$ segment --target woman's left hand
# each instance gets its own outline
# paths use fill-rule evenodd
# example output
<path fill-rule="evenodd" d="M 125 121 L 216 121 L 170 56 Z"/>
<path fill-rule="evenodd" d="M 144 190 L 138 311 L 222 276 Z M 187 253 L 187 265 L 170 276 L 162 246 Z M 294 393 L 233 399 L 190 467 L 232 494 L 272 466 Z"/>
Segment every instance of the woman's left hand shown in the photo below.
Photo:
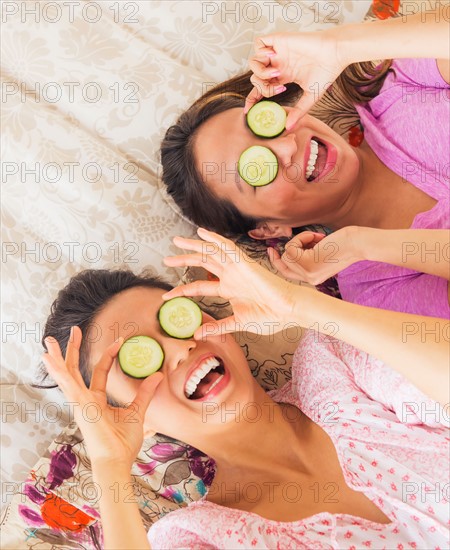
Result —
<path fill-rule="evenodd" d="M 274 249 L 268 249 L 269 258 L 274 267 L 286 278 L 306 282 L 312 285 L 320 284 L 354 263 L 363 259 L 358 252 L 355 236 L 360 229 L 356 227 L 346 227 L 327 236 L 307 231 L 300 233 L 290 240 L 285 247 L 285 251 L 282 256 Z"/>
<path fill-rule="evenodd" d="M 200 339 L 207 336 L 241 331 L 256 332 L 260 334 L 272 334 L 283 329 L 286 324 L 294 320 L 292 312 L 296 300 L 293 297 L 294 293 L 303 290 L 272 273 L 247 256 L 235 243 L 215 233 L 199 228 L 198 233 L 203 240 L 196 240 L 177 237 L 173 240 L 177 246 L 195 252 L 190 254 L 164 258 L 165 264 L 172 267 L 200 266 L 218 277 L 218 281 L 198 281 L 175 288 L 163 296 L 165 300 L 180 296 L 219 296 L 229 300 L 233 310 L 233 315 L 225 319 L 209 322 L 198 329 L 193 337 Z M 297 323 L 303 323 L 301 317 Z"/>
<path fill-rule="evenodd" d="M 98 364 L 94 366 L 90 386 L 86 387 L 79 369 L 79 353 L 82 337 L 80 327 L 72 327 L 65 358 L 62 355 L 58 342 L 52 337 L 46 338 L 47 353 L 42 356 L 50 374 L 63 392 L 72 408 L 75 419 L 86 441 L 89 456 L 93 465 L 111 462 L 115 464 L 124 464 L 126 468 L 130 469 L 143 443 L 143 426 L 145 413 L 156 389 L 163 377 L 161 373 L 156 373 L 143 380 L 134 401 L 123 408 L 113 407 L 107 404 L 106 386 L 108 374 L 123 341 L 122 337 L 106 349 Z"/>
<path fill-rule="evenodd" d="M 264 97 L 269 98 L 285 90 L 284 84 L 295 82 L 303 89 L 303 93 L 296 105 L 290 109 L 286 122 L 286 128 L 289 132 L 314 104 L 318 102 L 328 88 L 345 68 L 347 64 L 340 56 L 340 46 L 337 33 L 334 29 L 318 32 L 276 33 L 255 38 L 254 54 L 249 61 L 250 69 L 254 72 L 250 79 L 254 87 L 247 97 L 244 110 L 244 114 L 258 101 Z"/>

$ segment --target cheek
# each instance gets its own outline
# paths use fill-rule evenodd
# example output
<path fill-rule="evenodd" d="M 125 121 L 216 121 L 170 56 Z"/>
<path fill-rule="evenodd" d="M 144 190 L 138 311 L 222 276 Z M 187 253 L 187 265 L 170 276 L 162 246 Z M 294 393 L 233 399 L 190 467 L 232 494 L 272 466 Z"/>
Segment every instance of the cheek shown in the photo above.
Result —
<path fill-rule="evenodd" d="M 236 340 L 233 335 L 229 334 L 224 334 L 226 335 L 209 337 L 208 340 L 210 342 L 215 346 L 215 350 L 211 350 L 214 352 L 225 360 L 226 362 L 231 363 L 245 372 L 250 372 L 248 363 L 243 350 Z"/>
<path fill-rule="evenodd" d="M 360 167 L 359 158 L 353 149 L 347 143 L 344 148 L 336 175 L 337 179 L 349 180 L 351 181 L 358 175 Z"/>
<path fill-rule="evenodd" d="M 295 204 L 298 197 L 298 190 L 294 182 L 285 178 L 284 178 L 279 181 L 269 185 L 268 188 L 272 185 L 274 186 L 267 190 L 267 194 L 264 195 L 264 199 L 263 201 L 266 208 L 269 203 L 270 205 L 270 211 L 272 216 L 277 217 L 284 214 L 287 208 Z"/>

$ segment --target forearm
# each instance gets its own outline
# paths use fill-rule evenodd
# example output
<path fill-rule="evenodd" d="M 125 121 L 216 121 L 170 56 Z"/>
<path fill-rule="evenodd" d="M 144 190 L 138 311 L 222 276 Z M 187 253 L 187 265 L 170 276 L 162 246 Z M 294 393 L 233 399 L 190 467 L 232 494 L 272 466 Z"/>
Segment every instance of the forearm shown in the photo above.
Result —
<path fill-rule="evenodd" d="M 424 229 L 390 230 L 384 230 L 369 228 L 354 228 L 352 241 L 357 250 L 357 256 L 362 260 L 383 262 L 444 278 L 450 281 L 450 230 Z"/>
<path fill-rule="evenodd" d="M 335 299 L 304 287 L 294 287 L 293 292 L 293 319 L 306 328 L 312 328 L 348 343 L 378 358 L 403 375 L 424 393 L 445 406 L 450 400 L 450 346 L 449 342 L 450 324 L 448 320 L 389 311 L 358 305 Z"/>
<path fill-rule="evenodd" d="M 412 14 L 413 9 L 406 10 L 403 16 L 380 21 L 375 21 L 344 25 L 333 30 L 337 33 L 341 58 L 345 65 L 357 62 L 386 59 L 405 58 L 425 58 L 448 59 L 450 48 L 449 17 L 450 9 L 448 5 L 439 4 L 434 11 Z"/>
<path fill-rule="evenodd" d="M 143 550 L 151 548 L 147 538 L 147 534 L 142 521 L 137 503 L 130 502 L 130 493 L 132 486 L 131 474 L 125 466 L 114 463 L 100 464 L 93 464 L 93 479 L 99 486 L 101 493 L 99 504 L 101 518 L 104 537 L 104 550 Z"/>

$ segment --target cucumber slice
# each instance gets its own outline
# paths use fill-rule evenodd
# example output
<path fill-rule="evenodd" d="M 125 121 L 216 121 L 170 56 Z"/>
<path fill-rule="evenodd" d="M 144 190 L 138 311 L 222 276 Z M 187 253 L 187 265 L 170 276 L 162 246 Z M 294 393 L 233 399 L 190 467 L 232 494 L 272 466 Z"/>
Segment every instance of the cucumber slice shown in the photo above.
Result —
<path fill-rule="evenodd" d="M 167 301 L 163 304 L 159 310 L 158 316 L 161 327 L 169 336 L 180 339 L 184 339 L 191 338 L 197 329 L 202 323 L 202 312 L 198 304 L 189 298 L 182 297 L 178 297 Z"/>
<path fill-rule="evenodd" d="M 118 356 L 120 367 L 124 373 L 133 378 L 145 378 L 154 373 L 162 367 L 164 359 L 164 353 L 159 343 L 152 338 L 145 336 L 134 336 L 125 341 L 120 348 Z"/>
<path fill-rule="evenodd" d="M 251 146 L 242 153 L 239 159 L 238 166 L 238 170 L 239 174 L 244 181 L 250 185 L 256 187 L 268 185 L 276 178 L 278 171 L 278 160 L 276 156 L 271 150 L 266 147 L 260 146 Z"/>
<path fill-rule="evenodd" d="M 276 102 L 265 100 L 257 103 L 248 111 L 246 119 L 249 127 L 256 136 L 267 138 L 275 137 L 281 134 L 285 129 L 287 114 L 284 108 Z"/>

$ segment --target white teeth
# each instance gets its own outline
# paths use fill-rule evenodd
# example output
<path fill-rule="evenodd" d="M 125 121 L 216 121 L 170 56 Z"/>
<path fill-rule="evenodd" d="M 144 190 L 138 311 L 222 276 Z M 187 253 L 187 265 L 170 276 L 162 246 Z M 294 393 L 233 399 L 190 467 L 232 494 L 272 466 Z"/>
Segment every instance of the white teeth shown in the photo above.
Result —
<path fill-rule="evenodd" d="M 318 156 L 318 152 L 319 146 L 317 142 L 313 139 L 311 139 L 310 146 L 310 155 L 307 163 L 307 167 L 305 173 L 306 178 L 309 178 L 312 174 L 315 168 L 315 166 Z"/>
<path fill-rule="evenodd" d="M 185 388 L 185 394 L 189 397 L 194 393 L 200 381 L 213 369 L 220 365 L 219 361 L 214 357 L 209 357 L 194 371 L 186 383 Z M 219 378 L 216 382 L 221 379 Z M 216 385 L 216 383 L 213 384 Z"/>

